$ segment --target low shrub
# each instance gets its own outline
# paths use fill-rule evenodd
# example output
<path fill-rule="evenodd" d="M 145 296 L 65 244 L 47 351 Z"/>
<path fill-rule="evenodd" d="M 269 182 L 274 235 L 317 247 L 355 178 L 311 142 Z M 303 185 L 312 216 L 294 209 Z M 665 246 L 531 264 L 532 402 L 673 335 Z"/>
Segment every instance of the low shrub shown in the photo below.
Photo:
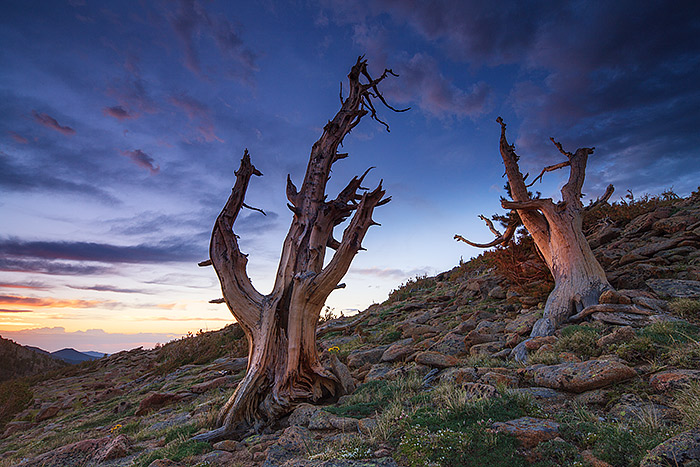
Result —
<path fill-rule="evenodd" d="M 26 382 L 18 380 L 11 380 L 0 383 L 0 432 L 2 432 L 5 424 L 13 419 L 15 415 L 26 409 L 32 401 L 33 395 L 29 385 Z"/>

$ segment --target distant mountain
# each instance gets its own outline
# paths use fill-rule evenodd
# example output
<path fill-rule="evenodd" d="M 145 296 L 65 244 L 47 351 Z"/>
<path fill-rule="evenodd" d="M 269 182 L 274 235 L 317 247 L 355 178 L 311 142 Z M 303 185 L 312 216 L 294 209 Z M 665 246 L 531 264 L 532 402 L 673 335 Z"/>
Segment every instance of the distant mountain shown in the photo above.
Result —
<path fill-rule="evenodd" d="M 94 352 L 85 352 L 87 353 L 80 352 L 72 348 L 66 348 L 51 353 L 50 355 L 55 358 L 71 364 L 75 364 L 91 360 L 95 360 L 105 355 L 100 353 Z"/>
<path fill-rule="evenodd" d="M 66 366 L 66 362 L 57 359 L 51 356 L 48 352 L 35 348 L 25 347 L 11 340 L 0 337 L 0 381 L 2 381 L 31 375 L 48 371 Z"/>
<path fill-rule="evenodd" d="M 89 351 L 85 352 L 80 352 L 82 353 L 89 356 L 94 357 L 98 359 L 108 355 L 110 355 L 105 353 L 92 351 Z"/>

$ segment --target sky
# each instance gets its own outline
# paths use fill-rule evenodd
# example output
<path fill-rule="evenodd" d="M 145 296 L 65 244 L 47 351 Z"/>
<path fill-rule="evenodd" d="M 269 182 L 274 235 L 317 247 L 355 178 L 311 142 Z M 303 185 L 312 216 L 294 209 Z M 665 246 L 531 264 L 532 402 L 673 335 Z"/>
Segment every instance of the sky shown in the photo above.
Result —
<path fill-rule="evenodd" d="M 262 176 L 252 180 L 245 202 L 267 212 L 244 211 L 234 227 L 243 251 L 249 254 L 248 272 L 258 290 L 268 294 L 292 214 L 286 207 L 285 182 L 288 173 L 300 185 L 312 145 L 339 107 L 340 87 L 358 56 L 364 55 L 374 77 L 389 67 L 398 75 L 382 82 L 381 89 L 390 105 L 411 108 L 403 113 L 377 108 L 391 131 L 367 117 L 343 142 L 349 157 L 335 164 L 327 193 L 332 197 L 354 176 L 373 166 L 366 182 L 371 189 L 382 181 L 392 201 L 374 212 L 380 226 L 371 228 L 344 282 L 348 287 L 333 292 L 326 304 L 336 313 L 350 314 L 386 299 L 388 293 L 410 278 L 442 272 L 480 253 L 452 239 L 458 233 L 476 241 L 491 241 L 492 235 L 477 215 L 499 213 L 504 182 L 496 117 L 502 116 L 521 159 L 521 171 L 534 174 L 563 158 L 548 139 L 555 136 L 567 150 L 595 146 L 587 171 L 584 202 L 596 199 L 610 182 L 617 188 L 613 201 L 630 191 L 636 196 L 672 190 L 686 196 L 700 185 L 700 3 L 685 1 L 459 1 L 378 0 L 236 1 L 176 0 L 171 1 L 5 0 L 0 5 L 0 336 L 53 351 L 64 347 L 109 352 L 167 342 L 193 331 L 218 329 L 234 321 L 226 306 L 207 303 L 222 296 L 214 271 L 196 265 L 207 258 L 211 228 L 234 183 L 234 172 L 246 147 Z M 535 188 L 546 197 L 557 197 L 567 172 L 548 173 Z"/>

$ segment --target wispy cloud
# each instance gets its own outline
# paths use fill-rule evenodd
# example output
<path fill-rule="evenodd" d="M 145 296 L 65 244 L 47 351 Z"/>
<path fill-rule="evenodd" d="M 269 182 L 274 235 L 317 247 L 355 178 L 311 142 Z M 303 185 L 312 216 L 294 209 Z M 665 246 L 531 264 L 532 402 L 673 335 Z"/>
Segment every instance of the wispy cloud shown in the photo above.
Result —
<path fill-rule="evenodd" d="M 153 293 L 143 289 L 124 288 L 108 285 L 96 285 L 92 286 L 68 286 L 73 289 L 98 291 L 103 292 L 110 292 L 132 294 L 146 294 Z"/>
<path fill-rule="evenodd" d="M 69 299 L 41 298 L 13 295 L 0 295 L 0 305 L 13 305 L 54 308 L 91 308 L 99 305 L 105 302 L 100 301 L 87 300 Z"/>
<path fill-rule="evenodd" d="M 30 313 L 34 310 L 22 309 L 7 309 L 1 308 L 0 311 L 0 313 Z"/>
<path fill-rule="evenodd" d="M 42 259 L 14 258 L 9 258 L 4 255 L 0 257 L 0 271 L 32 273 L 45 274 L 54 276 L 59 275 L 97 275 L 109 272 L 111 268 L 101 265 L 78 264 L 70 262 L 47 260 Z"/>
<path fill-rule="evenodd" d="M 430 268 L 422 268 L 407 270 L 392 268 L 383 268 L 374 267 L 370 268 L 351 268 L 349 272 L 355 275 L 368 276 L 372 276 L 390 279 L 395 279 L 399 280 L 424 274 L 428 272 Z"/>
<path fill-rule="evenodd" d="M 159 166 L 154 166 L 154 159 L 140 149 L 128 151 L 120 151 L 122 155 L 126 156 L 134 163 L 139 166 L 149 171 L 153 175 L 157 174 L 160 170 Z"/>
<path fill-rule="evenodd" d="M 76 132 L 74 129 L 68 126 L 64 126 L 60 125 L 56 119 L 44 113 L 40 113 L 35 110 L 31 110 L 35 120 L 42 125 L 48 128 L 50 128 L 63 134 L 67 136 L 73 136 Z"/>
<path fill-rule="evenodd" d="M 14 141 L 20 144 L 28 144 L 28 139 L 22 136 L 15 132 L 9 130 L 8 134 L 12 137 Z"/>

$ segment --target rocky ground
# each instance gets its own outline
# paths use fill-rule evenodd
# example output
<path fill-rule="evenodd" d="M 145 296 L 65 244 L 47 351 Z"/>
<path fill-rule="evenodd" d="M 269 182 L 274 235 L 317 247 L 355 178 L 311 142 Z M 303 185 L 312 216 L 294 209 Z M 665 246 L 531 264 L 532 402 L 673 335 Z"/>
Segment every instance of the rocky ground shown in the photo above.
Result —
<path fill-rule="evenodd" d="M 0 466 L 123 466 L 234 465 L 247 466 L 347 466 L 558 465 L 625 466 L 700 465 L 700 293 L 700 195 L 684 199 L 652 199 L 618 205 L 590 217 L 586 228 L 590 243 L 617 291 L 600 297 L 603 304 L 634 304 L 617 313 L 615 307 L 578 318 L 551 336 L 527 341 L 528 362 L 516 363 L 510 356 L 514 346 L 526 339 L 534 322 L 541 316 L 547 280 L 516 284 L 502 276 L 488 255 L 431 278 L 415 278 L 392 293 L 388 300 L 355 316 L 327 321 L 319 327 L 319 344 L 325 364 L 346 367 L 355 391 L 323 406 L 304 404 L 267 432 L 236 441 L 225 441 L 212 445 L 191 441 L 193 435 L 211 428 L 217 411 L 246 372 L 245 339 L 236 325 L 154 349 L 123 352 L 32 380 L 32 402 L 5 425 L 0 445 Z M 212 346 L 226 349 L 226 357 L 211 351 Z"/>

